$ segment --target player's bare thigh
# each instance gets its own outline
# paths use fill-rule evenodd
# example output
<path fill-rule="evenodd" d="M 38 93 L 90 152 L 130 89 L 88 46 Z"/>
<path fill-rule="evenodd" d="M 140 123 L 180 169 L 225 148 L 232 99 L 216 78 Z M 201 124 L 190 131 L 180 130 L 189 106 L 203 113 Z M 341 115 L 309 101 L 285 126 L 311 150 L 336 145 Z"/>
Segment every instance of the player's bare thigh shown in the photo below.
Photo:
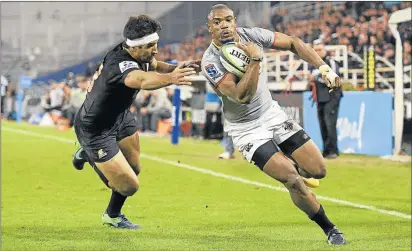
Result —
<path fill-rule="evenodd" d="M 129 164 L 122 152 L 123 151 L 119 151 L 116 155 L 107 161 L 105 162 L 95 163 L 98 169 L 101 171 L 108 181 L 109 187 L 125 196 L 131 196 L 138 190 L 139 186 L 139 182 L 135 173 Z"/>
<path fill-rule="evenodd" d="M 296 149 L 291 155 L 298 164 L 300 168 L 304 169 L 312 177 L 320 179 L 326 176 L 326 167 L 324 159 L 319 149 L 316 145 L 312 139 L 311 139 Z"/>
<path fill-rule="evenodd" d="M 263 167 L 263 172 L 282 183 L 286 183 L 290 177 L 291 176 L 298 176 L 298 174 L 296 170 L 293 165 L 282 152 L 275 152 L 277 153 L 273 154 Z"/>
<path fill-rule="evenodd" d="M 314 142 L 298 124 L 294 121 L 287 120 L 275 128 L 275 139 L 278 143 L 281 150 L 288 156 L 290 156 L 296 161 L 300 168 L 304 170 L 307 174 L 302 175 L 308 177 L 313 177 L 319 179 L 325 177 L 326 173 L 326 169 L 324 160 L 322 155 L 319 149 Z"/>
<path fill-rule="evenodd" d="M 119 141 L 118 145 L 121 151 L 129 164 L 137 176 L 139 174 L 140 170 L 140 163 L 139 159 L 140 151 L 140 146 L 139 135 L 137 131 L 135 133 Z"/>

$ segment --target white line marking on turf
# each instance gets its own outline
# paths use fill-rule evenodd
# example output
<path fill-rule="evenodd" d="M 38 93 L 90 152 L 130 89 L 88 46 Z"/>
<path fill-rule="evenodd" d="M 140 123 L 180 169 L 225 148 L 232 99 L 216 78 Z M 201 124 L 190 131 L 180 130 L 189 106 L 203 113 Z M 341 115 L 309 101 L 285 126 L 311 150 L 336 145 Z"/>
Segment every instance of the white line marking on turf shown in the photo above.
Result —
<path fill-rule="evenodd" d="M 210 175 L 223 178 L 230 180 L 237 181 L 246 184 L 255 185 L 255 186 L 268 188 L 274 190 L 285 192 L 288 192 L 288 190 L 282 187 L 274 186 L 233 176 L 224 174 L 217 172 L 197 167 L 190 165 L 180 163 L 144 154 L 141 154 L 141 157 L 155 161 L 175 166 L 180 167 Z M 377 212 L 384 214 L 391 215 L 411 220 L 411 215 L 405 214 L 400 212 L 382 209 L 371 206 L 354 203 L 347 201 L 334 198 L 317 195 L 317 198 L 321 200 L 333 202 L 339 204 L 372 211 Z M 2 126 L 1 130 L 6 131 L 13 132 L 31 136 L 51 139 L 62 142 L 67 143 L 75 143 L 75 141 L 61 137 L 38 133 L 31 132 L 29 131 Z"/>
<path fill-rule="evenodd" d="M 15 143 L 36 143 L 40 141 L 49 141 L 46 139 L 2 139 L 2 142 L 5 142 L 10 143 L 8 142 Z"/>
<path fill-rule="evenodd" d="M 150 156 L 145 154 L 141 154 L 141 158 L 142 157 L 159 162 L 160 162 L 181 167 L 195 171 L 231 180 L 237 181 L 242 183 L 254 185 L 271 189 L 284 192 L 289 192 L 286 188 L 282 187 L 274 186 L 267 184 L 262 183 L 249 180 L 234 176 L 224 174 L 205 169 L 204 169 L 189 165 L 180 163 L 176 163 L 175 161 L 166 160 L 156 157 Z M 409 215 L 395 211 L 386 210 L 377 208 L 373 206 L 369 206 L 350 202 L 334 198 L 316 195 L 317 199 L 328 201 L 336 203 L 357 208 L 365 209 L 385 214 L 397 216 L 402 218 L 411 219 L 411 215 Z"/>

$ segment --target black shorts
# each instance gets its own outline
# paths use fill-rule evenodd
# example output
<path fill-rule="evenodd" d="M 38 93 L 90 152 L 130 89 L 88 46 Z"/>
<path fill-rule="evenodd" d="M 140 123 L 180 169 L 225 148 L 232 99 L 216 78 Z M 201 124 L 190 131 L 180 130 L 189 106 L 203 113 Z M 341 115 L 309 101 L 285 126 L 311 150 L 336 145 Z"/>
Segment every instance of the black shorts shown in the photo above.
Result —
<path fill-rule="evenodd" d="M 281 150 L 286 156 L 291 157 L 292 153 L 303 145 L 311 139 L 306 133 L 303 129 L 300 130 L 278 145 L 272 140 L 267 141 L 266 143 L 257 148 L 253 156 L 252 155 L 252 160 L 256 166 L 263 170 L 264 166 L 275 153 Z"/>
<path fill-rule="evenodd" d="M 80 144 L 84 149 L 91 160 L 91 161 L 99 163 L 100 162 L 105 162 L 113 158 L 119 151 L 118 142 L 125 138 L 134 134 L 138 130 L 137 123 L 135 119 L 128 109 L 117 119 L 117 120 L 111 128 L 99 130 L 93 130 L 82 125 L 81 120 L 78 118 L 79 112 L 76 116 L 75 122 L 74 126 L 77 138 Z"/>

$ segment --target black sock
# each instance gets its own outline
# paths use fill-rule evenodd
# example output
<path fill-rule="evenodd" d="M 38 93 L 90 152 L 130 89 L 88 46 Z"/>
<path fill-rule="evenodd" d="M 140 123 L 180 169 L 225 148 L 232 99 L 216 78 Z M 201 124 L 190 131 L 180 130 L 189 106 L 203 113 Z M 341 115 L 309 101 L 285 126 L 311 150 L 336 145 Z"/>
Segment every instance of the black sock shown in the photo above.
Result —
<path fill-rule="evenodd" d="M 112 195 L 108 206 L 106 212 L 107 210 L 108 215 L 113 218 L 119 216 L 124 203 L 127 197 L 115 191 L 112 191 Z"/>
<path fill-rule="evenodd" d="M 310 218 L 311 220 L 316 222 L 323 230 L 325 233 L 326 234 L 335 226 L 334 224 L 330 222 L 330 221 L 326 215 L 322 205 L 320 205 L 319 211 L 313 216 Z"/>

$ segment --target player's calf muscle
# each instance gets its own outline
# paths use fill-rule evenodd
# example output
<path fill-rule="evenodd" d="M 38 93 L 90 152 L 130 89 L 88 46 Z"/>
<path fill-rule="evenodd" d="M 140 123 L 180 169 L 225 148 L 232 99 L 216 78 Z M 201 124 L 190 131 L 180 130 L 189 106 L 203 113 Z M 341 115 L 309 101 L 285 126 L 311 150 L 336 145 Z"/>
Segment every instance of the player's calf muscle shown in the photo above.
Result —
<path fill-rule="evenodd" d="M 308 190 L 303 182 L 302 178 L 296 173 L 297 174 L 289 174 L 287 177 L 287 182 L 284 183 L 285 187 L 291 192 L 296 193 L 298 193 L 302 195 L 310 195 L 309 190 Z"/>
<path fill-rule="evenodd" d="M 273 155 L 265 165 L 263 169 L 264 172 L 268 175 L 282 183 L 287 183 L 291 175 L 298 175 L 297 171 L 296 170 L 293 166 L 283 155 L 283 153 L 278 152 Z"/>

